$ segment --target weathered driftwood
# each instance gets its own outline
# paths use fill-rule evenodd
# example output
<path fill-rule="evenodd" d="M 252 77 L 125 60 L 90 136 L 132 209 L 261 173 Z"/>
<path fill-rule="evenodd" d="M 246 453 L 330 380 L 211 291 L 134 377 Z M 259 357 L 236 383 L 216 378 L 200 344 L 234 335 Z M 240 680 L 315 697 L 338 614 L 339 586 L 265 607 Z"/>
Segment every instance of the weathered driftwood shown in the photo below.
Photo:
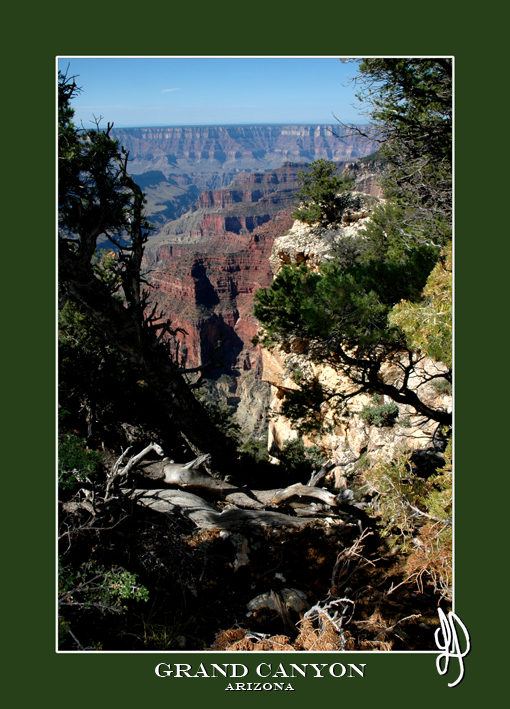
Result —
<path fill-rule="evenodd" d="M 281 526 L 300 527 L 325 517 L 345 516 L 350 513 L 348 501 L 322 488 L 298 483 L 282 489 L 262 490 L 252 490 L 238 487 L 198 469 L 209 457 L 205 455 L 185 464 L 161 461 L 159 470 L 147 469 L 148 476 L 175 487 L 155 490 L 135 489 L 120 489 L 121 493 L 141 505 L 165 514 L 180 515 L 191 520 L 200 528 L 226 530 L 237 530 L 244 526 Z M 131 460 L 122 472 L 130 470 L 137 464 L 140 471 L 145 473 L 145 466 L 139 465 L 141 457 L 148 452 L 149 448 Z M 312 479 L 321 479 L 332 466 L 330 461 Z M 277 507 L 283 504 L 294 509 L 293 515 L 279 512 Z M 212 503 L 220 501 L 228 506 L 221 510 Z M 328 512 L 324 511 L 323 505 L 328 505 Z M 157 450 L 161 456 L 163 451 Z M 209 499 L 203 499 L 202 494 Z"/>
<path fill-rule="evenodd" d="M 197 490 L 209 490 L 221 493 L 226 500 L 240 506 L 257 509 L 270 505 L 277 505 L 293 497 L 307 497 L 315 498 L 328 505 L 335 506 L 337 502 L 335 495 L 321 488 L 298 483 L 283 489 L 263 490 L 249 490 L 245 488 L 239 488 L 224 481 L 215 479 L 205 473 L 174 464 L 166 464 L 164 468 L 164 482 L 184 488 L 188 487 Z"/>
<path fill-rule="evenodd" d="M 197 527 L 205 529 L 236 530 L 244 526 L 267 527 L 303 527 L 311 521 L 276 512 L 262 509 L 260 510 L 229 508 L 220 511 L 200 497 L 191 493 L 179 490 L 168 489 L 142 490 L 120 489 L 119 492 L 138 504 L 164 514 L 179 515 L 193 521 Z"/>
<path fill-rule="evenodd" d="M 268 507 L 273 507 L 293 497 L 302 497 L 315 498 L 331 506 L 337 505 L 335 495 L 321 488 L 296 484 L 284 489 L 262 490 L 249 490 L 245 488 L 239 488 L 224 481 L 215 479 L 203 472 L 174 464 L 168 464 L 163 467 L 164 475 L 164 482 L 184 488 L 190 488 L 196 491 L 211 491 L 219 495 L 229 502 L 240 507 L 252 509 L 262 509 Z"/>
<path fill-rule="evenodd" d="M 215 479 L 206 473 L 174 464 L 168 464 L 163 467 L 164 477 L 164 482 L 171 485 L 176 485 L 184 489 L 189 488 L 196 492 L 212 492 L 215 497 L 220 497 L 230 503 L 244 508 L 255 509 L 262 509 L 271 505 L 270 500 L 274 491 L 253 491 L 235 486 L 225 481 Z"/>
<path fill-rule="evenodd" d="M 242 508 L 257 509 L 271 508 L 276 509 L 276 507 L 271 501 L 271 500 L 276 490 L 250 490 L 246 488 L 237 488 L 225 496 L 225 500 L 229 503 Z"/>
<path fill-rule="evenodd" d="M 335 495 L 321 488 L 304 485 L 299 482 L 284 489 L 278 490 L 276 491 L 271 500 L 274 504 L 278 504 L 293 497 L 303 497 L 303 496 L 315 498 L 330 506 L 336 506 L 337 503 Z"/>
<path fill-rule="evenodd" d="M 127 463 L 123 467 L 125 456 L 131 451 L 131 447 L 124 451 L 108 474 L 105 495 L 105 501 L 109 499 L 112 489 L 118 484 L 121 479 L 126 477 L 137 464 L 152 451 L 156 452 L 158 455 L 162 456 L 165 454 L 159 445 L 155 443 L 151 443 L 138 454 L 131 457 Z"/>
<path fill-rule="evenodd" d="M 177 485 L 181 487 L 191 487 L 197 489 L 205 489 L 218 491 L 235 490 L 239 488 L 219 479 L 214 478 L 208 474 L 194 468 L 191 464 L 182 465 L 170 463 L 163 466 L 164 482 L 168 484 Z"/>

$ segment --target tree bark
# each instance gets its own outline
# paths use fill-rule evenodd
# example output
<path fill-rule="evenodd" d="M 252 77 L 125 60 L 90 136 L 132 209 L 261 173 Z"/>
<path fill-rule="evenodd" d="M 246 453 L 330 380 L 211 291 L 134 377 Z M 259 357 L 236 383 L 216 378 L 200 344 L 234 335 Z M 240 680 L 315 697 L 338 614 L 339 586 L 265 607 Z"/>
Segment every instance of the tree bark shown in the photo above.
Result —
<path fill-rule="evenodd" d="M 127 489 L 120 489 L 120 493 L 138 504 L 163 514 L 176 515 L 192 520 L 196 526 L 202 529 L 237 531 L 245 526 L 256 527 L 289 527 L 300 528 L 309 524 L 310 520 L 299 518 L 273 511 L 231 508 L 227 508 L 220 512 L 211 504 L 194 494 L 180 490 L 162 489 L 153 490 Z"/>
<path fill-rule="evenodd" d="M 155 472 L 152 463 L 150 477 L 180 488 L 188 488 L 194 492 L 172 488 L 150 490 L 120 488 L 120 494 L 132 500 L 137 504 L 161 513 L 179 516 L 192 520 L 197 527 L 205 529 L 228 530 L 238 530 L 245 526 L 254 527 L 301 527 L 325 517 L 336 518 L 341 524 L 341 517 L 350 516 L 359 517 L 362 512 L 325 489 L 297 483 L 283 489 L 255 490 L 240 488 L 195 469 L 194 465 L 200 461 L 203 465 L 205 456 L 185 465 L 172 463 L 162 464 L 161 472 Z M 295 516 L 279 512 L 277 506 L 283 503 L 291 507 L 296 506 Z M 310 500 L 316 500 L 332 509 L 317 508 L 317 504 L 307 505 Z M 198 492 L 207 495 L 213 502 L 204 499 Z M 215 506 L 217 502 L 227 506 L 222 509 Z"/>

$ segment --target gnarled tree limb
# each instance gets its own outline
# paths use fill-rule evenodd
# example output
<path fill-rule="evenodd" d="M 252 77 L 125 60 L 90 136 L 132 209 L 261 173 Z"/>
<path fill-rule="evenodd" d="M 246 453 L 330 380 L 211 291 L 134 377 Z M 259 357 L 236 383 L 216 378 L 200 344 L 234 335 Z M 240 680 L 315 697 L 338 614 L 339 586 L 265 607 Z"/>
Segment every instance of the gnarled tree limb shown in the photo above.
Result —
<path fill-rule="evenodd" d="M 168 489 L 146 490 L 136 490 L 122 489 L 119 491 L 137 504 L 161 513 L 180 516 L 192 520 L 197 527 L 204 529 L 213 529 L 235 531 L 245 526 L 264 527 L 303 527 L 310 521 L 273 511 L 227 508 L 220 512 L 211 504 L 196 495 L 185 491 Z"/>

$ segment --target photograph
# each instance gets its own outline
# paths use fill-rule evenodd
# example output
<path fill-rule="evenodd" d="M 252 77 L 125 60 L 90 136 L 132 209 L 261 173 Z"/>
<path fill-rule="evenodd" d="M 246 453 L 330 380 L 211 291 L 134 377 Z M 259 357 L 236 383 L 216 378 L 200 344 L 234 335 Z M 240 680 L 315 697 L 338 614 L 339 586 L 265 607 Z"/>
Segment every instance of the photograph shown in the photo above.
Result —
<path fill-rule="evenodd" d="M 55 651 L 57 655 L 157 653 L 155 677 L 221 679 L 228 691 L 292 691 L 305 677 L 362 678 L 371 654 L 427 655 L 438 678 L 455 658 L 450 684 L 460 683 L 470 645 L 469 631 L 456 613 L 454 564 L 456 519 L 454 355 L 454 59 L 453 55 L 281 56 L 104 56 L 73 54 L 56 56 L 56 279 Z"/>
<path fill-rule="evenodd" d="M 4 254 L 3 579 L 6 694 L 16 706 L 29 707 L 47 700 L 81 709 L 143 706 L 236 706 L 327 705 L 430 708 L 486 702 L 503 691 L 506 506 L 505 244 L 506 164 L 502 147 L 504 22 L 494 23 L 490 5 L 475 15 L 434 1 L 425 7 L 397 1 L 394 5 L 327 6 L 174 4 L 8 8 L 4 49 Z"/>

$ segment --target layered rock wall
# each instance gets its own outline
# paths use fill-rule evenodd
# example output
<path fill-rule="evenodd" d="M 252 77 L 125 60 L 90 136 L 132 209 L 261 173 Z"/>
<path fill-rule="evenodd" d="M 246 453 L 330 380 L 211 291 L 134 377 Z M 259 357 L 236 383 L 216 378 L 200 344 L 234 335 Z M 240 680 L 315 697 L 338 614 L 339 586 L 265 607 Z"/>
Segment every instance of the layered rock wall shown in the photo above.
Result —
<path fill-rule="evenodd" d="M 257 333 L 258 324 L 253 315 L 253 295 L 261 287 L 267 287 L 273 278 L 268 258 L 275 238 L 285 233 L 293 225 L 291 200 L 296 182 L 297 165 L 291 178 L 288 168 L 282 168 L 282 181 L 286 187 L 292 183 L 292 189 L 280 190 L 280 203 L 274 215 L 266 212 L 270 201 L 259 207 L 260 203 L 281 187 L 278 170 L 259 191 L 250 188 L 254 181 L 264 182 L 263 177 L 247 176 L 238 180 L 245 189 L 231 188 L 202 195 L 200 203 L 212 206 L 195 210 L 173 224 L 174 234 L 169 230 L 168 236 L 150 241 L 146 250 L 145 265 L 150 274 L 152 300 L 158 303 L 161 311 L 171 318 L 172 327 L 180 330 L 173 348 L 174 355 L 184 367 L 192 368 L 210 360 L 218 343 L 221 342 L 220 359 L 207 386 L 212 398 L 223 401 L 236 413 L 241 424 L 249 435 L 263 432 L 270 387 L 261 380 L 262 368 L 261 349 L 250 342 Z M 232 205 L 243 207 L 243 213 L 239 214 L 231 209 Z M 248 197 L 258 198 L 259 202 L 250 202 Z M 239 193 L 245 198 L 236 203 Z"/>
<path fill-rule="evenodd" d="M 218 165 L 245 163 L 242 168 L 250 167 L 257 169 L 264 161 L 274 168 L 289 160 L 304 160 L 309 161 L 321 158 L 338 161 L 354 159 L 372 153 L 376 148 L 375 144 L 355 136 L 341 139 L 336 138 L 337 126 L 331 125 L 221 126 L 157 127 L 114 129 L 113 134 L 130 152 L 134 161 L 132 171 L 136 173 L 145 171 L 151 164 L 151 169 L 158 169 L 167 174 L 174 172 L 176 168 L 182 168 L 184 163 L 214 163 Z"/>

